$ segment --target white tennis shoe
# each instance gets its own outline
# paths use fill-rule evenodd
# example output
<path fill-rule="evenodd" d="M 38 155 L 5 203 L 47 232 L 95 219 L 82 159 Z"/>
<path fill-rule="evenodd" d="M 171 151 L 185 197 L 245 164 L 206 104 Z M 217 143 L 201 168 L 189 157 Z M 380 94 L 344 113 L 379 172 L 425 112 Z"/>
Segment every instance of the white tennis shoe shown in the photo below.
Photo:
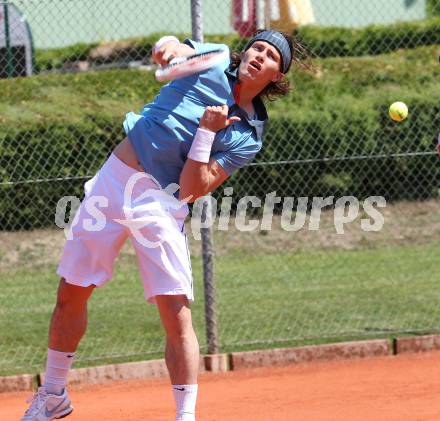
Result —
<path fill-rule="evenodd" d="M 31 404 L 29 408 L 21 419 L 21 421 L 50 421 L 50 420 L 63 418 L 70 414 L 73 410 L 73 408 L 67 394 L 66 390 L 60 395 L 48 394 L 44 386 L 41 386 L 30 400 Z"/>

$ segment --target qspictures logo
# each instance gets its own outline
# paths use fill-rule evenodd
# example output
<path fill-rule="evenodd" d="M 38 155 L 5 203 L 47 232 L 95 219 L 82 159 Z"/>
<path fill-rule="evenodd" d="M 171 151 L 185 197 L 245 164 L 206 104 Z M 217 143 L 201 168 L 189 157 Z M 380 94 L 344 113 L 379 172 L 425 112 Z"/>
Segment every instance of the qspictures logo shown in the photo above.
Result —
<path fill-rule="evenodd" d="M 199 198 L 194 202 L 190 224 L 192 235 L 197 240 L 201 239 L 200 228 L 211 228 L 224 231 L 230 230 L 232 219 L 237 230 L 244 232 L 257 230 L 268 231 L 272 229 L 276 206 L 281 211 L 280 226 L 284 231 L 293 232 L 305 229 L 312 231 L 319 230 L 323 210 L 330 208 L 333 213 L 333 225 L 336 233 L 342 235 L 347 224 L 360 223 L 361 229 L 366 232 L 378 232 L 384 227 L 385 219 L 379 208 L 386 208 L 386 199 L 381 196 L 371 196 L 361 201 L 353 196 L 333 197 L 278 197 L 275 191 L 266 194 L 264 199 L 255 196 L 233 197 L 233 188 L 228 187 L 223 190 L 223 196 L 217 199 L 209 195 Z M 163 190 L 154 177 L 146 173 L 135 173 L 127 181 L 124 190 L 121 218 L 111 218 L 112 222 L 125 226 L 135 240 L 145 247 L 151 248 L 160 246 L 162 242 L 159 238 L 154 241 L 148 238 L 148 230 L 158 224 L 172 230 L 182 230 L 183 221 L 189 212 L 188 205 L 191 197 L 180 200 L 176 197 L 179 190 L 179 184 L 170 184 Z M 80 223 L 83 230 L 97 232 L 104 230 L 108 222 L 109 197 L 102 195 L 86 195 L 82 202 L 75 196 L 64 196 L 58 202 L 54 221 L 58 227 L 63 229 L 67 240 L 73 239 L 73 229 Z M 135 197 L 135 186 L 142 179 L 147 182 L 148 187 Z M 208 215 L 203 217 L 202 209 L 208 205 Z M 235 213 L 232 211 L 234 199 L 237 204 Z M 258 219 L 249 215 L 259 213 Z M 360 212 L 364 217 L 357 222 Z M 66 213 L 70 204 L 70 215 Z"/>

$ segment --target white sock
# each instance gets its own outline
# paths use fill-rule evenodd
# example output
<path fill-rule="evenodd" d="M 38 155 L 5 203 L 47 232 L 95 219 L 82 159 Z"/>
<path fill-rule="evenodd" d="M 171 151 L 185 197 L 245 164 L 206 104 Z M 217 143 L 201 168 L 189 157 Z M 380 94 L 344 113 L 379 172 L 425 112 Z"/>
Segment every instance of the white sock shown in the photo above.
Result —
<path fill-rule="evenodd" d="M 74 360 L 75 352 L 62 352 L 48 349 L 48 351 L 44 385 L 47 393 L 52 394 L 61 395 L 63 392 L 66 385 L 68 372 Z"/>
<path fill-rule="evenodd" d="M 173 392 L 176 404 L 176 421 L 195 421 L 195 411 L 197 396 L 198 384 L 191 384 L 189 385 L 172 385 Z"/>

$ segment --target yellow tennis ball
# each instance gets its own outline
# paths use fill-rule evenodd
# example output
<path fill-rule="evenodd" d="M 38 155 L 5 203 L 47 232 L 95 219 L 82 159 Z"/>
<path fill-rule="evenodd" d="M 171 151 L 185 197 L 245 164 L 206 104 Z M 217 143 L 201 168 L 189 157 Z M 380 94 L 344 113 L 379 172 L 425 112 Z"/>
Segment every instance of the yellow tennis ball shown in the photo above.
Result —
<path fill-rule="evenodd" d="M 392 119 L 396 121 L 402 121 L 407 118 L 408 114 L 408 108 L 406 104 L 402 102 L 395 102 L 390 106 L 389 110 L 389 114 Z"/>

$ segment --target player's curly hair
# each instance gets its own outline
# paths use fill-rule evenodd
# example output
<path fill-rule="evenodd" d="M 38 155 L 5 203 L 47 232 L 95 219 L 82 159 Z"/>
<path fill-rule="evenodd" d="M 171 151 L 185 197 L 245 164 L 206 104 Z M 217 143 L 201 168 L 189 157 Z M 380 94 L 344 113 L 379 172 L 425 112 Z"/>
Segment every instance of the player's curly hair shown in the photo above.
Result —
<path fill-rule="evenodd" d="M 299 39 L 287 33 L 279 31 L 288 42 L 292 57 L 292 62 L 290 63 L 286 73 L 288 72 L 292 63 L 298 68 L 309 71 L 313 69 L 310 55 Z M 290 82 L 287 78 L 284 78 L 277 82 L 272 82 L 265 87 L 260 93 L 260 95 L 270 101 L 274 101 L 277 97 L 287 95 L 292 89 Z M 231 68 L 234 69 L 238 68 L 241 62 L 241 52 L 235 51 L 231 53 Z M 255 36 L 264 30 L 260 30 L 254 33 Z"/>

